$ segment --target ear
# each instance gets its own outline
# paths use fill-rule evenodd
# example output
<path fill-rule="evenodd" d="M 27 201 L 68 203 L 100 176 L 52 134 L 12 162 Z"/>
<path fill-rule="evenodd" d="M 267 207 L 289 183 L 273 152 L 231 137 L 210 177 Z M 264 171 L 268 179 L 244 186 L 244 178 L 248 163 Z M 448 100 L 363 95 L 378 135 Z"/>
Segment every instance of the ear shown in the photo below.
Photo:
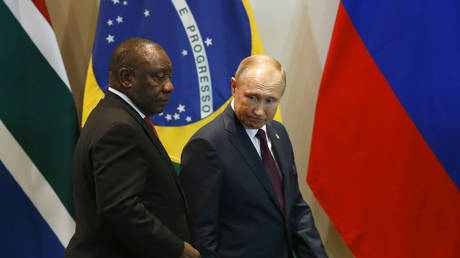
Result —
<path fill-rule="evenodd" d="M 132 87 L 135 81 L 135 79 L 132 72 L 127 68 L 125 67 L 123 67 L 118 70 L 118 79 L 120 83 L 124 88 L 128 89 Z"/>
<path fill-rule="evenodd" d="M 233 98 L 235 95 L 236 85 L 237 87 L 236 83 L 236 79 L 233 77 L 232 76 L 231 83 L 232 94 Z"/>

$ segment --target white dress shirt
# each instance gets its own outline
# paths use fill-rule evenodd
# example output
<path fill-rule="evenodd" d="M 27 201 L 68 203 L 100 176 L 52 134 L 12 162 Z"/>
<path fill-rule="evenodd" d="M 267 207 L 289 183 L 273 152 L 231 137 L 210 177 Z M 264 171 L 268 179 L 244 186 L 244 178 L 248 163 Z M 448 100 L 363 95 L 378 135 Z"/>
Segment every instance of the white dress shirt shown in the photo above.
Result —
<path fill-rule="evenodd" d="M 260 141 L 256 135 L 259 129 L 258 129 L 247 128 L 243 123 L 243 127 L 245 128 L 246 132 L 251 140 L 260 157 L 261 157 L 260 142 Z M 272 148 L 271 140 L 268 137 L 268 135 L 266 131 L 266 125 L 264 125 L 264 126 L 260 128 L 261 129 L 264 131 L 267 139 L 267 143 L 270 151 L 273 157 L 274 157 Z M 231 102 L 231 106 L 234 111 L 234 101 L 232 100 Z M 276 159 L 274 158 L 275 159 L 276 162 Z"/>
<path fill-rule="evenodd" d="M 134 103 L 130 100 L 128 96 L 127 96 L 123 93 L 113 88 L 109 87 L 108 90 L 109 91 L 115 94 L 121 98 L 131 106 L 141 117 L 143 120 L 146 116 L 146 115 L 140 111 Z"/>

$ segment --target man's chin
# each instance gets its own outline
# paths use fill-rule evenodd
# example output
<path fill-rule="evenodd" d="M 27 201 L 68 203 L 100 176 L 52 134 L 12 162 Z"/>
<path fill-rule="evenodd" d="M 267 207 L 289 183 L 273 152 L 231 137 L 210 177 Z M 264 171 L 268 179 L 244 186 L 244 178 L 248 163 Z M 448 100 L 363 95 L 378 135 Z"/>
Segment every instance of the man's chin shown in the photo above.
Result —
<path fill-rule="evenodd" d="M 264 122 L 256 122 L 244 121 L 243 124 L 246 128 L 251 129 L 259 129 L 265 125 Z"/>
<path fill-rule="evenodd" d="M 159 108 L 155 108 L 153 111 L 153 115 L 159 114 L 163 112 L 164 111 L 164 107 L 157 107 Z"/>

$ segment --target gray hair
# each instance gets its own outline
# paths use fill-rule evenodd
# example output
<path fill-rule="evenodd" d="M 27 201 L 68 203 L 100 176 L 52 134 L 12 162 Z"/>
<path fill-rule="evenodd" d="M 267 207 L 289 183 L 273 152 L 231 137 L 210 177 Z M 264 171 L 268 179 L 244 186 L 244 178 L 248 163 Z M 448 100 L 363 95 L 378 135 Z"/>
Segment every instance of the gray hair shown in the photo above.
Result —
<path fill-rule="evenodd" d="M 270 65 L 281 73 L 282 77 L 282 90 L 283 94 L 286 87 L 286 74 L 284 69 L 280 63 L 275 59 L 272 57 L 264 55 L 254 55 L 244 58 L 239 65 L 235 74 L 235 79 L 238 81 L 242 79 L 250 68 L 253 67 L 260 65 L 264 65 L 268 64 Z"/>

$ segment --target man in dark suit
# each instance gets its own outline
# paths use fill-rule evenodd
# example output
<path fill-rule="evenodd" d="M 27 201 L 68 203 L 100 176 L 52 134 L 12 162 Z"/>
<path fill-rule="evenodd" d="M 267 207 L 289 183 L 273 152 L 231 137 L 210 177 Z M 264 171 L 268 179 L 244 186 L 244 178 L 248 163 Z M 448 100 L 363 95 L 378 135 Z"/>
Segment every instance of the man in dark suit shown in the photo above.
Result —
<path fill-rule="evenodd" d="M 231 83 L 233 102 L 217 118 L 202 128 L 190 139 L 182 153 L 180 179 L 189 201 L 192 217 L 192 241 L 203 257 L 237 258 L 286 258 L 295 253 L 298 258 L 315 257 L 327 257 L 319 235 L 314 225 L 311 211 L 299 192 L 297 174 L 291 142 L 283 125 L 276 121 L 272 121 L 285 87 L 285 73 L 279 62 L 269 56 L 251 56 L 242 61 Z"/>
<path fill-rule="evenodd" d="M 104 99 L 100 101 L 89 117 L 78 141 L 74 156 L 73 172 L 76 231 L 69 244 L 65 254 L 65 258 L 118 257 L 161 257 L 165 258 L 180 257 L 199 257 L 199 253 L 189 244 L 190 240 L 188 209 L 183 192 L 170 160 L 155 132 L 149 116 L 162 112 L 174 87 L 170 81 L 172 67 L 170 59 L 160 45 L 144 39 L 130 39 L 121 43 L 112 53 L 109 70 L 109 89 Z"/>

